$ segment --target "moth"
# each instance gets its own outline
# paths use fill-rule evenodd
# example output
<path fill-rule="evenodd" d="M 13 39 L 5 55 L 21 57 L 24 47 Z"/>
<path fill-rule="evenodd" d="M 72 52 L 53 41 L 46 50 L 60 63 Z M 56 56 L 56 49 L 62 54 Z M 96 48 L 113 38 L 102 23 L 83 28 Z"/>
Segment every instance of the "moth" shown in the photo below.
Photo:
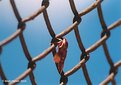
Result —
<path fill-rule="evenodd" d="M 55 53 L 54 58 L 55 63 L 57 63 L 57 67 L 60 74 L 62 71 L 64 66 L 64 62 L 67 54 L 68 43 L 66 39 L 64 38 L 62 39 L 57 43 L 58 47 L 58 52 Z"/>

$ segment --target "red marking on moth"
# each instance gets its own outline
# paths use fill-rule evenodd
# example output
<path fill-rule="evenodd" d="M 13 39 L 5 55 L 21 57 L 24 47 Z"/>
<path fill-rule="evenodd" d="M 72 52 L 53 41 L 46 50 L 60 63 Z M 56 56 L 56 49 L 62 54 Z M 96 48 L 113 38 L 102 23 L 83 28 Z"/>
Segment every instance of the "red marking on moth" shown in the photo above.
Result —
<path fill-rule="evenodd" d="M 55 63 L 59 64 L 58 65 L 58 69 L 60 74 L 62 71 L 64 66 L 64 62 L 67 54 L 68 43 L 66 39 L 64 38 L 56 44 L 58 44 L 58 52 L 54 55 L 54 59 Z"/>

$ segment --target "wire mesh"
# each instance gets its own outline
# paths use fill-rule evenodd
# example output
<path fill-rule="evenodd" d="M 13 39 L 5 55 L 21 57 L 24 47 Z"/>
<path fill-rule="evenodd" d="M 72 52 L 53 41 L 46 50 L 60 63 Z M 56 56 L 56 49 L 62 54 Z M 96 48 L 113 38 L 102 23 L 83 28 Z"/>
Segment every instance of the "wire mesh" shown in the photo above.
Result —
<path fill-rule="evenodd" d="M 74 1 L 75 0 L 69 0 L 70 6 L 72 11 L 74 15 L 73 22 L 74 23 L 60 33 L 59 34 L 55 34 L 50 22 L 47 10 L 46 10 L 49 6 L 49 0 L 43 0 L 41 6 L 38 11 L 34 13 L 30 16 L 26 18 L 22 19 L 19 13 L 14 0 L 10 0 L 11 5 L 16 18 L 18 22 L 18 27 L 15 33 L 14 33 L 6 39 L 0 42 L 0 54 L 2 53 L 2 49 L 5 45 L 9 43 L 18 37 L 19 37 L 24 53 L 29 63 L 28 64 L 28 69 L 22 74 L 15 79 L 17 81 L 13 82 L 9 83 L 10 82 L 2 82 L 6 85 L 14 85 L 18 83 L 20 81 L 28 76 L 30 77 L 31 83 L 32 85 L 36 85 L 37 84 L 35 79 L 33 71 L 36 67 L 36 64 L 34 64 L 38 61 L 40 61 L 47 56 L 47 55 L 52 52 L 54 56 L 56 52 L 56 46 L 58 46 L 54 43 L 56 42 L 55 39 L 60 38 L 62 38 L 73 30 L 75 30 L 74 31 L 79 48 L 82 53 L 80 57 L 80 62 L 70 70 L 66 72 L 62 71 L 62 73 L 59 73 L 61 77 L 60 80 L 60 85 L 66 85 L 68 82 L 68 78 L 71 74 L 72 75 L 81 68 L 82 68 L 82 70 L 88 85 L 92 85 L 92 82 L 88 72 L 88 70 L 86 67 L 86 62 L 89 61 L 90 57 L 90 53 L 94 51 L 99 47 L 102 45 L 104 50 L 107 61 L 109 63 L 110 67 L 110 72 L 106 79 L 101 82 L 100 85 L 106 85 L 110 82 L 114 85 L 116 84 L 115 77 L 118 72 L 118 69 L 121 65 L 121 60 L 115 63 L 113 61 L 108 50 L 106 42 L 110 36 L 110 31 L 114 29 L 118 26 L 121 25 L 121 20 L 119 20 L 113 23 L 109 26 L 107 28 L 107 26 L 104 19 L 102 11 L 101 4 L 104 1 L 102 0 L 97 0 L 90 6 L 86 8 L 86 9 L 79 13 L 76 8 Z M 37 56 L 36 55 L 33 59 L 31 56 L 26 45 L 26 43 L 24 39 L 23 33 L 26 28 L 26 23 L 35 18 L 42 13 L 47 26 L 48 31 L 50 34 L 50 35 L 52 38 L 51 46 Z M 88 48 L 86 50 L 82 42 L 80 34 L 78 28 L 78 26 L 81 22 L 81 17 L 87 14 L 94 9 L 97 9 L 100 22 L 102 29 L 101 37 L 98 41 Z M 0 75 L 2 80 L 7 80 L 7 78 L 2 68 L 1 62 L 0 64 Z M 56 66 L 58 65 L 55 62 Z"/>

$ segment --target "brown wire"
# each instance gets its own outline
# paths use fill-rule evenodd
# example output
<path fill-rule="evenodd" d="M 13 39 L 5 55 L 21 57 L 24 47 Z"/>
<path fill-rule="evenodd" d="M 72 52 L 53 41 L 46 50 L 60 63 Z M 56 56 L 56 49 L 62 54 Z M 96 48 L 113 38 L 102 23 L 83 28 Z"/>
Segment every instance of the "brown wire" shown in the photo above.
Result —
<path fill-rule="evenodd" d="M 43 13 L 44 19 L 46 23 L 47 27 L 48 30 L 52 38 L 55 38 L 55 33 L 52 27 L 49 19 L 48 14 L 46 10 L 44 10 Z"/>
<path fill-rule="evenodd" d="M 110 37 L 110 31 L 109 31 L 107 29 L 107 26 L 103 17 L 102 8 L 101 9 L 101 5 L 100 3 L 97 7 L 98 14 L 99 18 L 103 31 L 102 33 L 107 30 L 107 31 L 108 31 L 108 37 L 109 35 Z M 103 43 L 103 47 L 106 57 L 106 58 L 110 66 L 110 70 L 111 69 L 113 68 L 114 70 L 113 64 L 114 64 L 109 53 L 106 42 Z M 114 78 L 113 78 L 111 82 L 113 85 L 116 85 L 116 82 Z M 103 36 L 102 34 L 101 36 Z"/>
<path fill-rule="evenodd" d="M 85 48 L 84 47 L 79 33 L 78 26 L 75 26 L 74 33 L 75 31 L 75 34 L 78 44 L 79 47 L 83 54 L 84 51 L 85 53 Z M 78 23 L 78 20 L 80 23 L 81 19 L 80 17 L 80 21 L 78 17 L 80 16 L 79 15 L 76 9 L 76 7 L 73 0 L 69 0 L 72 11 L 74 15 L 75 15 L 73 20 L 75 21 L 77 17 L 77 21 Z M 88 72 L 85 64 L 82 66 L 82 70 L 88 85 L 92 85 Z M 82 58 L 84 57 L 83 55 Z"/>
<path fill-rule="evenodd" d="M 25 55 L 28 61 L 31 62 L 32 58 L 29 52 L 27 47 L 22 33 L 19 35 L 19 36 L 22 47 Z M 32 85 L 36 85 L 36 83 L 33 72 L 31 72 L 29 76 L 31 81 Z"/>
<path fill-rule="evenodd" d="M 52 52 L 53 48 L 57 47 L 55 46 L 53 43 L 50 47 L 37 56 L 32 59 L 33 62 L 36 62 L 44 58 L 51 52 Z M 84 59 L 83 59 L 75 66 L 70 70 L 65 73 L 64 75 L 66 76 L 70 76 L 71 75 L 81 68 L 82 65 L 88 61 L 85 57 Z M 100 43 L 103 43 L 107 37 L 105 36 L 102 37 L 102 38 L 90 47 L 87 49 L 86 50 L 87 53 L 89 53 L 93 51 L 94 49 L 98 49 L 96 48 L 98 47 L 102 44 Z M 14 80 L 21 80 L 25 78 L 25 77 L 29 75 L 29 73 L 33 70 L 30 68 L 29 67 L 26 71 L 17 78 Z M 112 30 L 115 26 L 119 26 L 121 24 L 120 20 L 112 24 L 107 28 L 110 30 Z M 65 31 L 58 35 L 61 36 L 65 36 L 63 34 L 69 33 L 67 32 L 70 31 L 70 30 L 66 31 Z M 13 84 L 15 83 L 11 84 L 9 85 L 15 85 Z M 72 28 L 67 28 L 70 29 Z"/>
<path fill-rule="evenodd" d="M 106 85 L 111 81 L 114 79 L 115 75 L 115 73 L 113 71 L 104 81 L 99 84 L 102 85 Z M 117 70 L 121 65 L 121 61 L 119 61 L 115 63 L 114 66 Z"/>
<path fill-rule="evenodd" d="M 15 16 L 19 23 L 18 25 L 18 29 L 14 33 L 4 40 L 0 42 L 0 47 L 2 47 L 9 43 L 15 39 L 19 36 L 22 47 L 25 55 L 29 62 L 28 67 L 28 69 L 22 74 L 15 79 L 15 80 L 19 81 L 23 79 L 29 75 L 32 85 L 36 85 L 35 79 L 34 76 L 33 71 L 35 67 L 35 64 L 36 62 L 41 60 L 46 57 L 49 53 L 53 52 L 53 56 L 56 51 L 55 46 L 56 48 L 56 44 L 52 43 L 50 47 L 49 47 L 44 51 L 37 56 L 36 55 L 33 59 L 31 56 L 26 45 L 26 43 L 24 39 L 23 33 L 25 29 L 25 23 L 36 18 L 39 14 L 43 13 L 44 18 L 47 26 L 47 28 L 52 38 L 52 39 L 61 38 L 66 35 L 70 33 L 73 29 L 74 30 L 77 41 L 79 47 L 82 52 L 81 56 L 82 58 L 80 62 L 70 70 L 64 73 L 64 76 L 67 77 L 68 77 L 77 71 L 82 67 L 82 69 L 88 84 L 91 85 L 91 81 L 88 74 L 86 66 L 86 63 L 89 59 L 89 53 L 90 53 L 96 50 L 99 46 L 103 45 L 103 48 L 108 62 L 111 68 L 109 76 L 101 83 L 99 84 L 101 85 L 105 85 L 109 83 L 110 82 L 112 82 L 112 84 L 116 84 L 115 80 L 114 79 L 115 76 L 118 71 L 118 69 L 121 65 L 121 61 L 118 62 L 114 64 L 110 56 L 106 42 L 106 40 L 110 37 L 107 33 L 107 31 L 109 32 L 120 25 L 121 25 L 121 19 L 115 22 L 109 26 L 107 27 L 103 17 L 102 9 L 100 4 L 101 4 L 103 0 L 97 0 L 90 6 L 85 9 L 80 13 L 78 14 L 73 0 L 69 0 L 71 7 L 72 11 L 74 14 L 75 15 L 73 24 L 60 33 L 56 35 L 52 27 L 46 10 L 49 5 L 49 0 L 43 0 L 42 5 L 37 11 L 28 17 L 23 19 L 21 17 L 18 11 L 15 3 L 14 0 L 10 0 L 11 5 L 13 9 Z M 98 10 L 98 14 L 102 28 L 104 33 L 102 37 L 96 42 L 93 45 L 86 49 L 84 47 L 79 33 L 78 26 L 80 24 L 79 20 L 83 15 L 87 14 L 91 11 L 96 8 L 96 6 Z M 0 75 L 2 79 L 3 80 L 7 80 L 7 79 L 2 68 L 1 63 L 0 65 Z M 14 85 L 18 83 L 19 82 L 11 82 L 13 83 L 9 83 L 9 85 Z M 2 82 L 6 85 L 8 85 L 8 82 Z M 62 83 L 59 85 L 65 85 L 67 84 Z M 82 54 L 84 54 L 85 52 L 86 56 Z M 104 31 L 107 30 L 106 32 Z"/>
<path fill-rule="evenodd" d="M 2 80 L 5 85 L 8 85 L 8 82 L 6 82 L 7 79 L 3 70 L 2 67 L 1 62 L 0 65 L 0 75 Z"/>

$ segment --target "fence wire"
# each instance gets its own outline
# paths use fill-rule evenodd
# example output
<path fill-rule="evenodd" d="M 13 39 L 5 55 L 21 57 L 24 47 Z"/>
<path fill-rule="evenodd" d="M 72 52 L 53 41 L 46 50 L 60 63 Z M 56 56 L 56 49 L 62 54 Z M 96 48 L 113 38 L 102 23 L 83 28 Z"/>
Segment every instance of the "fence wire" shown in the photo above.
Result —
<path fill-rule="evenodd" d="M 82 53 L 80 57 L 80 62 L 75 66 L 73 68 L 66 72 L 62 71 L 63 72 L 59 75 L 61 76 L 60 81 L 60 85 L 66 85 L 68 82 L 68 77 L 72 75 L 81 68 L 82 68 L 82 70 L 88 85 L 92 85 L 92 82 L 88 72 L 88 70 L 86 67 L 86 62 L 89 61 L 90 57 L 90 53 L 94 51 L 99 47 L 102 45 L 104 50 L 107 61 L 108 62 L 110 66 L 110 70 L 109 74 L 106 79 L 101 82 L 100 85 L 106 85 L 110 82 L 114 85 L 116 85 L 115 77 L 118 72 L 118 69 L 121 65 L 121 60 L 115 63 L 113 61 L 108 50 L 106 41 L 107 41 L 110 36 L 110 31 L 114 29 L 118 26 L 121 25 L 121 19 L 113 23 L 109 26 L 107 26 L 104 20 L 103 14 L 102 12 L 101 3 L 105 0 L 97 0 L 91 5 L 85 9 L 81 12 L 78 12 L 75 5 L 74 0 L 69 0 L 70 6 L 72 11 L 74 15 L 73 22 L 74 23 L 65 29 L 65 30 L 58 34 L 55 34 L 55 33 L 51 25 L 48 14 L 47 9 L 49 5 L 49 0 L 43 0 L 42 3 L 41 7 L 34 13 L 30 16 L 26 18 L 22 19 L 19 12 L 18 11 L 14 0 L 10 0 L 10 3 L 12 7 L 13 11 L 18 22 L 18 27 L 15 33 L 14 33 L 6 39 L 0 42 L 0 54 L 2 53 L 2 49 L 5 45 L 9 43 L 18 37 L 19 37 L 24 53 L 29 63 L 28 62 L 28 67 L 26 71 L 15 79 L 16 81 L 16 82 L 10 82 L 12 83 L 6 82 L 2 82 L 6 85 L 14 85 L 20 82 L 18 82 L 19 80 L 20 81 L 28 76 L 29 76 L 32 85 L 37 85 L 34 75 L 33 71 L 36 67 L 36 62 L 39 61 L 40 61 L 47 56 L 47 55 L 52 52 L 54 56 L 56 52 L 56 47 L 57 45 L 55 43 L 57 38 L 62 38 L 73 30 L 74 30 L 76 39 L 78 43 L 79 49 L 80 47 L 80 52 Z M 31 56 L 26 45 L 26 43 L 24 39 L 23 33 L 26 28 L 26 23 L 35 18 L 42 13 L 47 26 L 48 31 L 50 34 L 50 35 L 52 38 L 51 46 L 37 56 L 36 55 L 33 59 Z M 81 22 L 81 17 L 87 14 L 93 10 L 96 9 L 97 9 L 98 14 L 101 26 L 102 26 L 102 29 L 101 38 L 91 46 L 90 47 L 86 49 L 83 44 L 81 38 L 78 28 L 78 26 Z M 7 78 L 2 68 L 1 62 L 0 64 L 0 75 L 2 80 L 7 80 Z M 55 62 L 56 66 L 58 65 Z"/>

